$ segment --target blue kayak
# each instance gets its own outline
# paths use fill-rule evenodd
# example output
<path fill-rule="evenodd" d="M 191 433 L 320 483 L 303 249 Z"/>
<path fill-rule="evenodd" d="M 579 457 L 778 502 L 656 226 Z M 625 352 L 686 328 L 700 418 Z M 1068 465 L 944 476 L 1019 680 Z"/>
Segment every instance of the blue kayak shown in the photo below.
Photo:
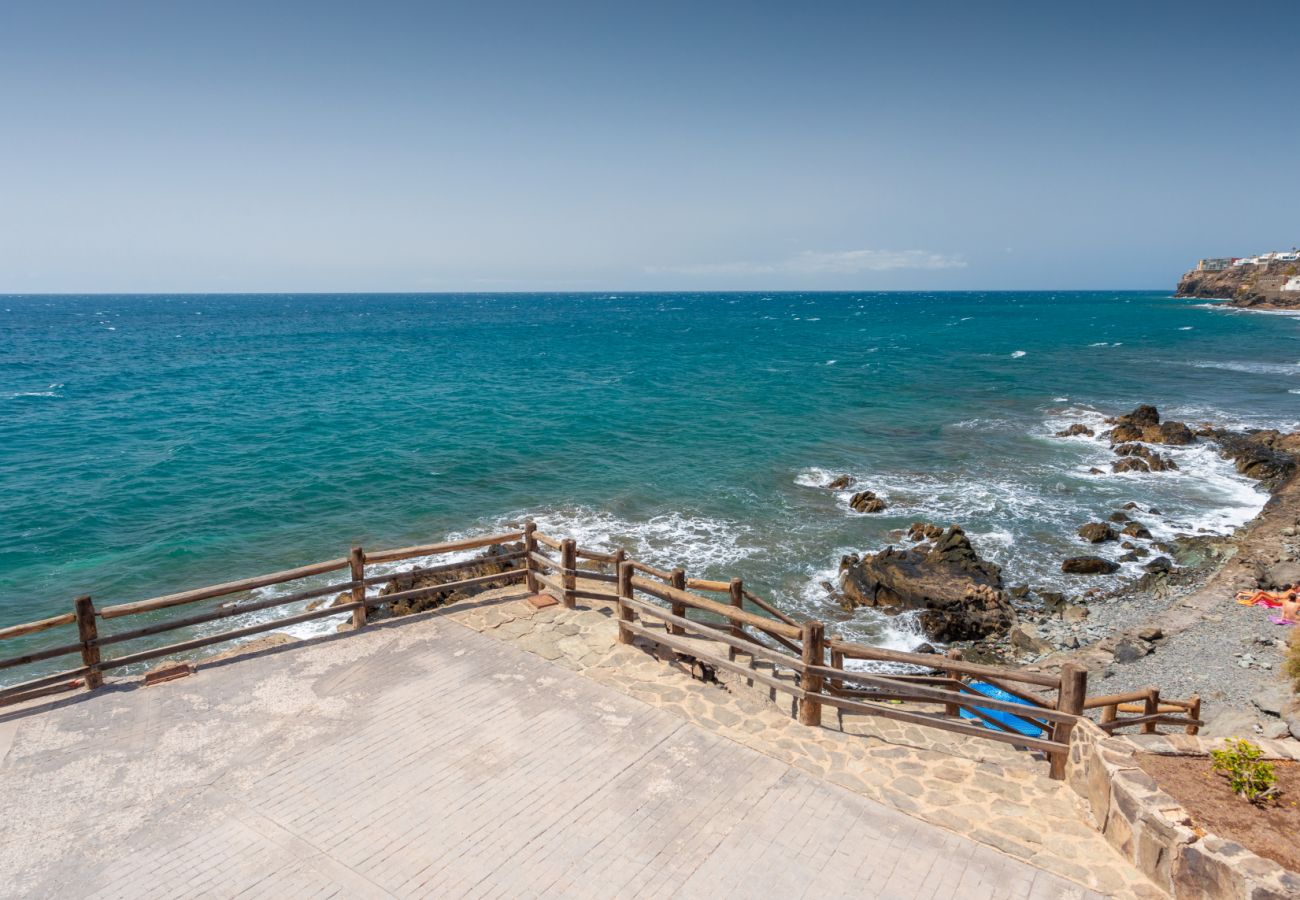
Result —
<path fill-rule="evenodd" d="M 1004 725 L 1009 729 L 1026 736 L 1038 737 L 1044 734 L 1043 729 L 1008 712 L 979 708 L 984 715 Z M 972 680 L 967 686 L 972 690 L 992 699 L 1024 705 L 1030 710 L 1037 709 L 1033 705 L 993 685 Z M 959 711 L 960 717 L 971 720 L 992 730 L 996 730 L 988 723 L 981 720 L 972 712 L 962 707 Z"/>

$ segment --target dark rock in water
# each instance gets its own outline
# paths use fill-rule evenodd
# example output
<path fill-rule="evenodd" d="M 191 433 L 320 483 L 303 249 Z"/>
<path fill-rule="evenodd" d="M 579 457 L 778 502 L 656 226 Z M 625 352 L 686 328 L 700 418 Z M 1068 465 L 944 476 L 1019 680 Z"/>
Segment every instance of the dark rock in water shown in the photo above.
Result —
<path fill-rule="evenodd" d="M 851 497 L 849 503 L 850 507 L 856 511 L 864 513 L 873 513 L 882 511 L 887 508 L 885 501 L 877 496 L 874 492 L 868 490 L 856 493 Z"/>
<path fill-rule="evenodd" d="M 1123 635 L 1116 644 L 1113 655 L 1116 662 L 1123 663 L 1129 663 L 1137 661 L 1150 653 L 1152 648 L 1144 641 L 1134 635 Z"/>
<path fill-rule="evenodd" d="M 1164 572 L 1168 572 L 1172 570 L 1173 564 L 1171 560 L 1164 556 L 1159 556 L 1142 566 L 1148 573 Z"/>
<path fill-rule="evenodd" d="M 1057 437 L 1067 437 L 1079 435 L 1085 435 L 1091 437 L 1096 434 L 1092 429 L 1081 423 L 1073 423 L 1063 430 L 1056 433 Z"/>
<path fill-rule="evenodd" d="M 1130 541 L 1126 540 L 1120 543 L 1121 548 L 1128 550 L 1133 550 L 1137 546 Z"/>
<path fill-rule="evenodd" d="M 1124 535 L 1144 540 L 1151 540 L 1153 536 L 1149 530 L 1141 523 L 1136 521 L 1132 521 L 1126 525 L 1122 531 Z"/>
<path fill-rule="evenodd" d="M 1016 585 L 1007 589 L 1007 593 L 1010 598 L 1017 600 L 1023 600 L 1027 599 L 1030 593 L 1030 588 L 1026 585 Z"/>
<path fill-rule="evenodd" d="M 1119 563 L 1136 561 L 1139 557 L 1136 551 L 1131 551 L 1121 555 L 1118 559 Z"/>
<path fill-rule="evenodd" d="M 1261 481 L 1269 488 L 1276 488 L 1296 470 L 1296 453 L 1300 451 L 1300 439 L 1295 435 L 1285 435 L 1276 431 L 1254 431 L 1243 433 L 1232 432 L 1220 429 L 1213 432 L 1213 438 L 1219 446 L 1220 455 L 1233 461 L 1238 472 Z"/>
<path fill-rule="evenodd" d="M 1003 593 L 1000 567 L 980 558 L 960 527 L 954 525 L 940 535 L 930 549 L 896 550 L 892 548 L 864 557 L 849 555 L 841 561 L 839 574 L 847 608 L 859 606 L 923 610 L 918 618 L 927 636 L 942 642 L 973 639 L 1005 632 L 1016 619 L 1014 610 Z"/>
<path fill-rule="evenodd" d="M 1144 460 L 1151 471 L 1170 471 L 1177 470 L 1178 466 L 1172 458 L 1166 455 L 1162 455 L 1142 444 L 1136 443 L 1124 443 L 1115 447 L 1113 452 L 1122 457 L 1139 457 Z"/>
<path fill-rule="evenodd" d="M 1124 523 L 1130 521 L 1130 517 L 1125 513 L 1117 510 L 1110 515 L 1109 520 L 1114 523 Z"/>
<path fill-rule="evenodd" d="M 855 484 L 857 480 L 853 475 L 844 474 L 835 478 L 827 485 L 827 489 L 832 490 L 843 490 Z"/>
<path fill-rule="evenodd" d="M 1116 473 L 1135 472 L 1149 472 L 1150 468 L 1146 461 L 1139 457 L 1125 457 L 1112 464 L 1112 471 Z"/>
<path fill-rule="evenodd" d="M 1187 445 L 1195 442 L 1196 436 L 1185 423 L 1173 421 L 1161 423 L 1157 409 L 1149 405 L 1140 405 L 1134 411 L 1111 420 L 1113 427 L 1108 435 L 1112 445 L 1138 441 L 1171 445 Z"/>
<path fill-rule="evenodd" d="M 919 654 L 937 654 L 938 652 L 936 648 L 931 644 L 927 642 L 921 644 L 912 651 L 913 652 Z"/>
<path fill-rule="evenodd" d="M 1042 601 L 1044 610 L 1050 613 L 1060 609 L 1065 602 L 1066 598 L 1064 593 L 1052 591 L 1039 591 L 1038 595 Z"/>
<path fill-rule="evenodd" d="M 522 560 L 515 559 L 498 562 L 490 558 L 523 550 L 523 543 L 490 546 L 483 555 L 489 558 L 466 568 L 450 572 L 428 573 L 411 572 L 399 574 L 380 591 L 381 597 L 415 589 L 435 587 L 441 584 L 482 576 L 511 572 L 521 568 Z M 505 581 L 490 581 L 482 584 L 436 592 L 424 596 L 387 603 L 371 608 L 370 618 L 382 618 L 388 615 L 397 616 L 419 613 L 505 585 Z"/>
<path fill-rule="evenodd" d="M 1088 474 L 1095 475 L 1100 475 L 1104 474 L 1103 470 L 1096 467 L 1092 467 L 1088 470 Z"/>
<path fill-rule="evenodd" d="M 1119 565 L 1109 560 L 1094 556 L 1070 557 L 1063 561 L 1061 569 L 1063 573 L 1091 575 L 1102 574 L 1111 574 L 1119 570 Z"/>
<path fill-rule="evenodd" d="M 1147 511 L 1153 515 L 1162 515 L 1161 511 L 1158 508 L 1152 507 Z"/>
<path fill-rule="evenodd" d="M 1116 540 L 1117 536 L 1115 530 L 1105 523 L 1089 523 L 1080 527 L 1077 532 L 1080 538 L 1093 544 Z"/>
<path fill-rule="evenodd" d="M 1137 503 L 1132 501 L 1128 501 L 1130 502 L 1125 503 L 1122 508 L 1126 510 L 1132 510 L 1140 508 Z"/>
<path fill-rule="evenodd" d="M 941 537 L 944 533 L 944 529 L 939 526 L 927 523 L 916 522 L 911 525 L 907 532 L 907 538 L 914 541 L 929 540 L 933 540 Z"/>

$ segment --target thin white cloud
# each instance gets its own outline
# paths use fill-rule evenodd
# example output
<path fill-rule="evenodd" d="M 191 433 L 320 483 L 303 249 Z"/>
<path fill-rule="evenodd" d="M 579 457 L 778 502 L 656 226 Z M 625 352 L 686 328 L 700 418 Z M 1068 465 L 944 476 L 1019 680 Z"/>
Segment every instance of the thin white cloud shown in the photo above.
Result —
<path fill-rule="evenodd" d="M 644 270 L 650 274 L 729 275 L 794 274 L 814 275 L 827 274 L 849 274 L 872 271 L 965 268 L 965 259 L 922 250 L 883 250 L 861 249 L 845 251 L 804 251 L 787 259 L 771 262 L 742 261 L 674 266 L 649 266 Z"/>

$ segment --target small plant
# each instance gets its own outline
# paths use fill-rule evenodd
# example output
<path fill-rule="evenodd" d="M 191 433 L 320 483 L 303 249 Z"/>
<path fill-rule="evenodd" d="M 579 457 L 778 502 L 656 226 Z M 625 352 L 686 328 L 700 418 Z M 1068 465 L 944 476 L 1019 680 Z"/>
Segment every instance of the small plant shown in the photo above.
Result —
<path fill-rule="evenodd" d="M 1259 747 L 1243 739 L 1225 739 L 1225 749 L 1211 751 L 1214 771 L 1226 776 L 1234 793 L 1254 804 L 1261 805 L 1275 798 L 1278 792 L 1276 786 L 1276 776 L 1272 765 L 1260 760 L 1261 752 Z"/>

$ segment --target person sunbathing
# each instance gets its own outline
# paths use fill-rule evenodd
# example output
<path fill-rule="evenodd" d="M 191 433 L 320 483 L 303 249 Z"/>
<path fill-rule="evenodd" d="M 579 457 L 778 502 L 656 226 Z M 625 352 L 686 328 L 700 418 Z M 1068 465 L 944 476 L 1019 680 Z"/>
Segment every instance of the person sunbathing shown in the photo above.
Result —
<path fill-rule="evenodd" d="M 1280 619 L 1287 624 L 1295 624 L 1300 623 L 1300 591 L 1295 587 L 1288 585 L 1283 588 L 1284 599 L 1282 603 Z"/>

